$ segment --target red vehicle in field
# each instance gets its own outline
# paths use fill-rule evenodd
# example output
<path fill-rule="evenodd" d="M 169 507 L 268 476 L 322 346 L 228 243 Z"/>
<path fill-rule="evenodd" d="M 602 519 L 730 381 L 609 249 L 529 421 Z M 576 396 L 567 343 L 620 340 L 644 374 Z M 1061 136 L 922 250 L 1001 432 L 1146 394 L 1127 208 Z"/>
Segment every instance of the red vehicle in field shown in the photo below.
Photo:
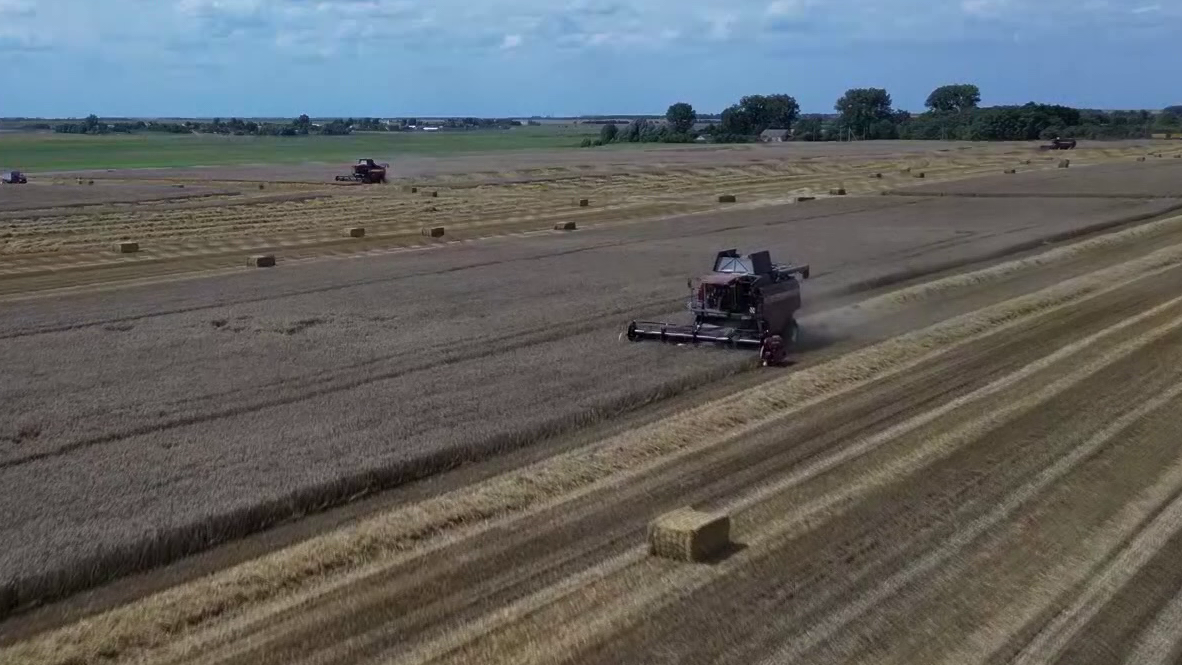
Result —
<path fill-rule="evenodd" d="M 797 343 L 798 325 L 794 315 L 801 306 L 800 280 L 809 278 L 809 265 L 795 266 L 772 263 L 769 252 L 762 251 L 743 256 L 732 248 L 717 254 L 712 272 L 689 283 L 691 294 L 687 305 L 694 317 L 691 323 L 679 325 L 662 322 L 631 321 L 625 334 L 630 341 L 653 339 L 667 342 L 696 343 L 705 342 L 735 347 L 758 348 L 763 366 L 783 364 L 789 349 Z"/>

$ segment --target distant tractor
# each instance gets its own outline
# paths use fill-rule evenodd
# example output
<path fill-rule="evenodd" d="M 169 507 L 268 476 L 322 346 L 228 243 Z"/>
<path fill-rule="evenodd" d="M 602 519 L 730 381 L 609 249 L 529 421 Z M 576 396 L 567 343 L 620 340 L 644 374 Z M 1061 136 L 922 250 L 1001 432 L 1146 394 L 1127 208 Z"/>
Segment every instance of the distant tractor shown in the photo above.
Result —
<path fill-rule="evenodd" d="M 335 181 L 348 182 L 357 182 L 366 184 L 387 183 L 387 171 L 389 167 L 388 163 L 377 164 L 372 158 L 359 159 L 353 167 L 351 175 L 339 175 L 335 177 Z"/>
<path fill-rule="evenodd" d="M 11 171 L 0 178 L 0 182 L 7 184 L 27 184 L 27 179 L 25 175 L 18 171 Z"/>
<path fill-rule="evenodd" d="M 1070 150 L 1076 148 L 1076 140 L 1072 139 L 1062 139 L 1056 136 L 1049 145 L 1044 145 L 1040 146 L 1040 150 Z"/>

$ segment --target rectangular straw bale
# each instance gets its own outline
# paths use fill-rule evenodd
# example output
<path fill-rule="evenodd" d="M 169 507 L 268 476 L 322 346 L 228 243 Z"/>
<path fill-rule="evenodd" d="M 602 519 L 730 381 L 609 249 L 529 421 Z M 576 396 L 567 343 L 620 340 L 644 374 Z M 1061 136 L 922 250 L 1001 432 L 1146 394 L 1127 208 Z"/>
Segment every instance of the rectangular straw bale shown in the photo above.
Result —
<path fill-rule="evenodd" d="M 846 190 L 843 188 L 834 188 L 829 191 L 830 195 L 841 196 L 846 194 Z"/>
<path fill-rule="evenodd" d="M 580 207 L 588 207 L 589 205 L 589 199 L 583 198 L 578 201 L 579 208 Z"/>
<path fill-rule="evenodd" d="M 566 222 L 562 222 L 555 224 L 554 229 L 557 230 L 569 231 L 576 230 L 577 226 L 576 222 L 572 221 L 568 221 Z"/>
<path fill-rule="evenodd" d="M 815 196 L 797 196 L 794 200 L 798 203 L 810 201 L 815 200 Z"/>
<path fill-rule="evenodd" d="M 261 268 L 268 267 L 272 267 L 276 265 L 276 259 L 274 255 L 254 255 L 249 258 L 248 265 Z"/>
<path fill-rule="evenodd" d="M 422 229 L 422 234 L 426 236 L 435 238 L 444 236 L 445 232 L 445 227 L 430 227 Z"/>
<path fill-rule="evenodd" d="M 730 545 L 730 520 L 729 515 L 706 513 L 686 507 L 660 516 L 649 525 L 649 553 L 654 556 L 685 562 L 700 562 L 718 555 Z"/>
<path fill-rule="evenodd" d="M 120 253 L 135 253 L 139 251 L 139 246 L 138 242 L 130 241 L 125 241 L 118 243 L 117 248 Z"/>
<path fill-rule="evenodd" d="M 365 231 L 364 227 L 351 227 L 346 230 L 347 235 L 354 238 L 360 238 L 365 236 Z"/>
<path fill-rule="evenodd" d="M 733 203 L 737 201 L 737 196 L 729 194 L 718 195 L 718 202 L 723 203 Z"/>

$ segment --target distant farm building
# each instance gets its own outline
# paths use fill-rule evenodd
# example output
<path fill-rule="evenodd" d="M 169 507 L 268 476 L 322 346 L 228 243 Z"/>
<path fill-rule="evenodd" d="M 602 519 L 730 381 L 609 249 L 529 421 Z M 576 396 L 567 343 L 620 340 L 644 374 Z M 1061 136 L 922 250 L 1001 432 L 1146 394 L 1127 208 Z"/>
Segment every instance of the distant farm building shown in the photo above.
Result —
<path fill-rule="evenodd" d="M 789 139 L 791 135 L 790 130 L 784 129 L 765 129 L 760 135 L 759 139 L 761 142 L 772 143 L 784 142 Z"/>

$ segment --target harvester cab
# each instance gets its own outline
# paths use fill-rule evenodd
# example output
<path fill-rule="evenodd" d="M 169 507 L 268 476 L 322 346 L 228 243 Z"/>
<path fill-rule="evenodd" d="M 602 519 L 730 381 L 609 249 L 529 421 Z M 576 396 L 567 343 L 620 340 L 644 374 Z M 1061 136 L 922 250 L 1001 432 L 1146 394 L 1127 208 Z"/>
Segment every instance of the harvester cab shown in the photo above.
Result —
<path fill-rule="evenodd" d="M 797 343 L 798 325 L 794 315 L 801 306 L 800 280 L 809 278 L 809 267 L 773 263 L 767 250 L 742 256 L 734 249 L 718 252 L 711 273 L 689 281 L 690 296 L 686 305 L 693 317 L 692 322 L 678 325 L 665 322 L 631 321 L 624 335 L 632 342 L 647 339 L 683 343 L 710 343 L 734 347 L 758 349 L 763 366 L 783 364 L 788 352 Z"/>

